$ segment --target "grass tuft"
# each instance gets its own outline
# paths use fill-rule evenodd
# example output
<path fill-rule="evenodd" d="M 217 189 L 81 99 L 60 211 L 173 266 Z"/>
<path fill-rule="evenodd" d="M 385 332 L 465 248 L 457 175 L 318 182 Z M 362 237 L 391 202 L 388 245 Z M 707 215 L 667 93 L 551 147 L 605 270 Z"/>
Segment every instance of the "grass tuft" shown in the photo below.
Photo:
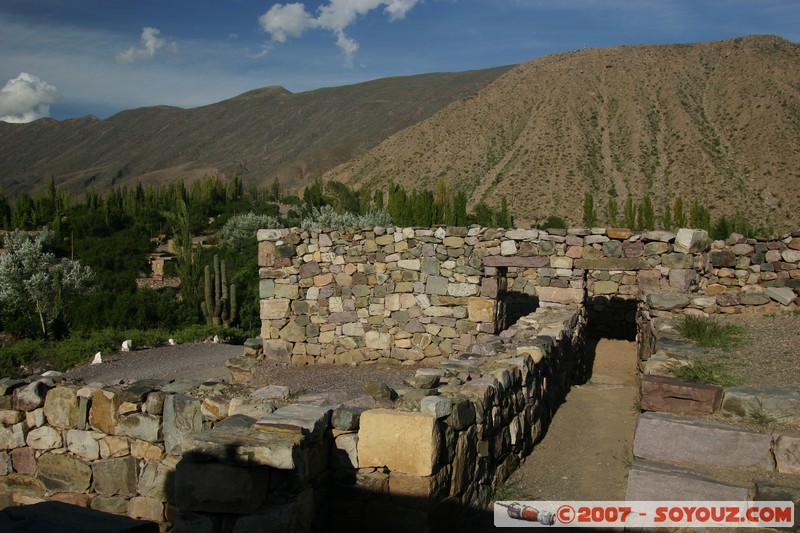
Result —
<path fill-rule="evenodd" d="M 678 379 L 691 382 L 728 387 L 739 385 L 742 383 L 740 379 L 727 373 L 722 365 L 717 363 L 712 363 L 697 362 L 671 370 Z"/>
<path fill-rule="evenodd" d="M 734 325 L 724 325 L 711 318 L 694 316 L 684 316 L 677 324 L 677 328 L 683 337 L 696 341 L 700 347 L 707 348 L 719 348 L 726 351 L 730 350 L 739 346 L 744 342 L 741 337 L 745 333 L 745 329 Z"/>

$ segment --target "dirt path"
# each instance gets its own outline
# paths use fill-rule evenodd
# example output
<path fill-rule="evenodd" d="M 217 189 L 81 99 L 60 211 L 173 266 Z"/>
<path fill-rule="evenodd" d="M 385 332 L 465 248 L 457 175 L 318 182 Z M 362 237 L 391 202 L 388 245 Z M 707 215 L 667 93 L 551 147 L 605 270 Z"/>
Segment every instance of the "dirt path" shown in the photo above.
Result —
<path fill-rule="evenodd" d="M 571 388 L 564 404 L 560 406 L 545 437 L 534 449 L 523 465 L 498 491 L 497 498 L 525 500 L 624 500 L 627 486 L 627 473 L 632 460 L 632 446 L 637 413 L 635 406 L 637 398 L 636 381 L 636 342 L 601 339 L 597 345 L 592 377 L 589 383 Z"/>

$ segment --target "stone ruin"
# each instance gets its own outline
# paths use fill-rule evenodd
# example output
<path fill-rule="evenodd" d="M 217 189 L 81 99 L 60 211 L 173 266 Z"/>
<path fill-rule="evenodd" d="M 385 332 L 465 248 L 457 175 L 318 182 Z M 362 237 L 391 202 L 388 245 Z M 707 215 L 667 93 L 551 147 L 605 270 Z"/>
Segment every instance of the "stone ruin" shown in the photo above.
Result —
<path fill-rule="evenodd" d="M 442 227 L 433 229 L 393 228 L 353 231 L 260 230 L 259 235 L 261 339 L 249 341 L 243 356 L 229 362 L 233 384 L 150 380 L 113 386 L 72 384 L 51 376 L 0 382 L 0 500 L 4 507 L 52 500 L 159 524 L 161 530 L 213 532 L 339 530 L 355 531 L 392 530 L 448 531 L 470 511 L 484 510 L 495 490 L 533 449 L 571 385 L 584 382 L 592 373 L 583 342 L 594 332 L 639 337 L 642 364 L 668 339 L 658 322 L 680 314 L 767 312 L 795 308 L 800 275 L 800 238 L 794 235 L 763 243 L 738 237 L 711 243 L 704 231 L 634 233 L 620 229 L 576 229 L 563 232 Z M 291 397 L 279 385 L 250 391 L 245 384 L 261 360 L 298 364 L 390 362 L 420 366 L 404 388 L 374 387 L 355 399 L 323 392 Z M 699 408 L 689 395 L 687 406 Z"/>

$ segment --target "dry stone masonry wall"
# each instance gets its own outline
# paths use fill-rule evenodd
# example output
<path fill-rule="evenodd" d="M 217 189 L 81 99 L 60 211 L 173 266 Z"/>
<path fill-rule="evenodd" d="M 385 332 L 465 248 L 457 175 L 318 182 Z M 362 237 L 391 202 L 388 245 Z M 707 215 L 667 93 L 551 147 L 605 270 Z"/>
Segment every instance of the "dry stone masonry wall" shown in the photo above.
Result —
<path fill-rule="evenodd" d="M 297 363 L 358 363 L 386 358 L 411 362 L 457 353 L 502 331 L 511 316 L 523 315 L 535 308 L 587 306 L 590 322 L 617 321 L 619 327 L 633 329 L 638 303 L 644 302 L 653 315 L 752 312 L 765 312 L 795 308 L 800 280 L 800 238 L 796 234 L 765 242 L 734 235 L 726 241 L 711 241 L 705 231 L 686 229 L 637 233 L 618 228 L 581 228 L 548 232 L 531 229 L 496 229 L 476 227 L 387 228 L 308 231 L 299 229 L 263 230 L 258 232 L 262 336 L 267 359 Z M 512 313 L 509 306 L 524 307 Z"/>

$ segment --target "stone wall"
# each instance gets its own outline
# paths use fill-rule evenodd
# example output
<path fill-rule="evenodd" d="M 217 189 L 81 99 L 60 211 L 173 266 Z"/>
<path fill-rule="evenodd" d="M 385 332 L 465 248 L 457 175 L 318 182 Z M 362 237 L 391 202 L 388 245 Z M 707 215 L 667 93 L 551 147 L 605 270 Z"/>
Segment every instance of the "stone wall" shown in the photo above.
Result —
<path fill-rule="evenodd" d="M 265 353 L 270 360 L 298 363 L 357 363 L 384 358 L 415 361 L 457 353 L 502 331 L 508 322 L 537 308 L 587 308 L 590 323 L 602 330 L 635 332 L 635 315 L 639 302 L 645 301 L 654 314 L 758 312 L 794 309 L 800 281 L 800 238 L 796 234 L 765 242 L 734 235 L 729 240 L 711 242 L 705 231 L 687 229 L 638 233 L 618 228 L 578 228 L 559 232 L 519 229 L 439 227 L 434 229 L 388 228 L 307 231 L 299 229 L 263 230 L 258 233 L 262 332 Z"/>
<path fill-rule="evenodd" d="M 468 509 L 484 509 L 498 483 L 506 479 L 535 445 L 570 386 L 588 377 L 583 345 L 586 318 L 581 310 L 540 310 L 519 320 L 498 341 L 482 347 L 482 353 L 465 353 L 428 368 L 420 368 L 406 386 L 394 390 L 375 388 L 371 396 L 344 399 L 332 394 L 307 394 L 289 401 L 287 388 L 276 385 L 254 391 L 226 383 L 147 381 L 102 388 L 64 382 L 59 376 L 0 381 L 0 501 L 3 507 L 53 500 L 159 523 L 162 530 L 208 532 L 260 530 L 268 523 L 272 531 L 340 530 L 371 531 L 384 527 L 419 530 L 448 531 Z"/>

